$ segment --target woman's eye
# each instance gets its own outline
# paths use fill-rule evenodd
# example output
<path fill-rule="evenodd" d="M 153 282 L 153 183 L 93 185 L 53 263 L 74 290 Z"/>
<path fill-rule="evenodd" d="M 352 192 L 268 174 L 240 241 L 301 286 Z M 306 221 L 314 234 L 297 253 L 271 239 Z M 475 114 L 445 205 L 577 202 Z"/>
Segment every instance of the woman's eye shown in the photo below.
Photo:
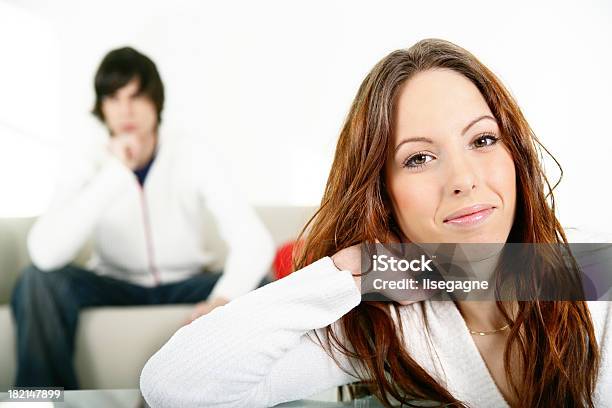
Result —
<path fill-rule="evenodd" d="M 411 156 L 403 162 L 402 166 L 411 170 L 419 169 L 423 167 L 429 162 L 435 159 L 432 155 L 422 152 L 415 154 Z M 481 149 L 493 146 L 498 142 L 499 139 L 500 138 L 491 133 L 485 133 L 477 137 L 472 143 L 477 149 Z M 431 158 L 428 160 L 427 158 Z"/>
<path fill-rule="evenodd" d="M 403 164 L 404 167 L 413 168 L 419 168 L 423 166 L 428 162 L 432 160 L 426 160 L 427 157 L 432 157 L 431 155 L 423 153 L 417 153 L 406 160 Z"/>
<path fill-rule="evenodd" d="M 492 146 L 492 145 L 496 144 L 499 139 L 499 138 L 492 134 L 483 134 L 476 138 L 473 142 L 476 148 L 480 148 Z M 490 140 L 490 143 L 486 142 Z"/>

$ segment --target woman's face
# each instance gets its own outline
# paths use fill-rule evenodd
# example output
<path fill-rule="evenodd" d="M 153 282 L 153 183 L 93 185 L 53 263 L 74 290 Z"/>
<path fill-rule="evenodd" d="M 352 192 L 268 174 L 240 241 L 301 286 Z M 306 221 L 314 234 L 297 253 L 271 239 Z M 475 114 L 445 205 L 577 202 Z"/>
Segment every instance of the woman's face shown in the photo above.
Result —
<path fill-rule="evenodd" d="M 516 182 L 513 158 L 504 143 L 495 139 L 502 136 L 492 112 L 475 85 L 462 75 L 446 68 L 419 72 L 401 87 L 396 106 L 392 150 L 386 164 L 386 179 L 388 190 L 400 228 L 409 241 L 420 243 L 505 243 L 513 224 L 516 202 Z M 458 211 L 473 215 L 454 218 Z"/>

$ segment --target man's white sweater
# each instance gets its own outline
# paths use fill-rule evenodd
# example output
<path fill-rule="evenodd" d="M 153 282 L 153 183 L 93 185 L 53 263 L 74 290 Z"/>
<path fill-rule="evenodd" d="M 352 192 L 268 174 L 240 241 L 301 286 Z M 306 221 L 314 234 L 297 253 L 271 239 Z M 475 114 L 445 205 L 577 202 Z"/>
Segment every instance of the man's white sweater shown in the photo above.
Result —
<path fill-rule="evenodd" d="M 211 295 L 233 299 L 255 288 L 269 269 L 274 249 L 271 236 L 252 208 L 247 204 L 207 144 L 193 138 L 174 138 L 166 135 L 159 138 L 156 156 L 142 187 L 134 173 L 108 152 L 105 146 L 96 146 L 84 152 L 70 155 L 65 160 L 57 191 L 48 211 L 37 220 L 28 237 L 28 248 L 33 263 L 40 269 L 47 271 L 57 269 L 73 261 L 80 249 L 92 238 L 94 247 L 88 266 L 97 272 L 144 286 L 151 286 L 179 281 L 201 272 L 202 268 L 215 260 L 212 254 L 205 250 L 207 238 L 204 233 L 204 208 L 209 209 L 215 219 L 218 230 L 228 246 L 228 254 L 223 273 Z"/>

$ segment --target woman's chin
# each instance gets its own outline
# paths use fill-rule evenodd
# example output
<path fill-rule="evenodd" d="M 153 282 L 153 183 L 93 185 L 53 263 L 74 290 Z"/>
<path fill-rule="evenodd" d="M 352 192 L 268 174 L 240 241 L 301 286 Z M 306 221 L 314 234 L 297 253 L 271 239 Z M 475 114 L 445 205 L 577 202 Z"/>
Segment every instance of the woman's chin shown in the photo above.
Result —
<path fill-rule="evenodd" d="M 508 233 L 489 231 L 472 231 L 463 233 L 454 231 L 443 236 L 440 236 L 439 241 L 434 241 L 437 243 L 456 243 L 460 244 L 465 243 L 504 243 L 507 241 Z"/>

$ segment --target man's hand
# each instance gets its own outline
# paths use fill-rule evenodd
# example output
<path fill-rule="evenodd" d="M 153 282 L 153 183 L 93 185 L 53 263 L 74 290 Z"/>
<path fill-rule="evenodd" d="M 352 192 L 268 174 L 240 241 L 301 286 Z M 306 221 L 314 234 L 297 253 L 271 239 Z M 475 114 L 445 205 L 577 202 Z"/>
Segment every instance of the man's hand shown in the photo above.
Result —
<path fill-rule="evenodd" d="M 136 170 L 142 151 L 143 146 L 134 135 L 126 134 L 112 136 L 108 146 L 109 151 L 115 156 L 127 167 L 131 170 Z"/>
<path fill-rule="evenodd" d="M 195 320 L 199 317 L 209 313 L 216 308 L 224 305 L 230 302 L 224 298 L 219 297 L 213 299 L 200 302 L 196 305 L 190 317 L 185 323 L 188 324 Z"/>

